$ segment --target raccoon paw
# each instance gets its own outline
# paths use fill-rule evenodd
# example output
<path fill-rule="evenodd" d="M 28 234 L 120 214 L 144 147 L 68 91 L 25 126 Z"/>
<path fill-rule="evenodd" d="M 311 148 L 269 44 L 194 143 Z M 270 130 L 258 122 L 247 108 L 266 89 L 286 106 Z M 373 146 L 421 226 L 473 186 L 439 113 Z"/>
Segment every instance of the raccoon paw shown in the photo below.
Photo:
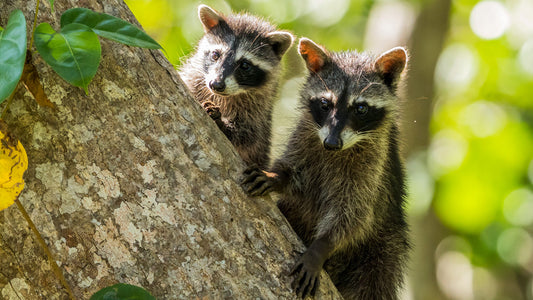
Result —
<path fill-rule="evenodd" d="M 241 184 L 246 193 L 252 196 L 260 196 L 265 195 L 272 191 L 277 183 L 278 179 L 276 173 L 264 171 L 255 166 L 249 168 L 244 171 L 245 178 L 242 180 Z"/>
<path fill-rule="evenodd" d="M 315 263 L 310 256 L 306 256 L 305 253 L 295 265 L 291 271 L 291 276 L 295 276 L 292 285 L 293 290 L 294 290 L 299 298 L 305 299 L 309 295 L 314 297 L 319 287 L 320 281 L 319 282 L 320 273 L 322 268 Z"/>
<path fill-rule="evenodd" d="M 212 119 L 216 120 L 221 118 L 220 107 L 218 106 L 214 103 L 210 101 L 206 101 L 202 103 L 202 106 L 204 109 Z"/>

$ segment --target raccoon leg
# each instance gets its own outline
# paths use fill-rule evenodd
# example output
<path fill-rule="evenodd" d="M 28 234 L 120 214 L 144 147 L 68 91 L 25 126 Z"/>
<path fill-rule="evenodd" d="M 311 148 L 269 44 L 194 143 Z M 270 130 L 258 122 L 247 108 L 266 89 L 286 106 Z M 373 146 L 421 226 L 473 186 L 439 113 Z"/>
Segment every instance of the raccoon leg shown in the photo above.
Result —
<path fill-rule="evenodd" d="M 403 271 L 407 258 L 407 246 L 405 241 L 399 240 L 395 247 L 386 243 L 378 244 L 375 246 L 369 247 L 360 253 L 352 253 L 353 257 L 351 263 L 346 256 L 340 255 L 334 259 L 339 264 L 344 264 L 345 268 L 341 273 L 335 274 L 332 278 L 339 291 L 345 299 L 393 300 L 397 300 L 399 291 L 403 282 Z M 328 265 L 326 268 L 329 271 Z"/>
<path fill-rule="evenodd" d="M 334 250 L 334 245 L 330 239 L 326 237 L 322 237 L 313 241 L 309 247 L 300 258 L 291 271 L 291 275 L 295 275 L 293 282 L 293 288 L 299 297 L 303 299 L 308 295 L 314 296 L 319 285 L 319 276 L 325 262 Z"/>
<path fill-rule="evenodd" d="M 221 118 L 220 107 L 218 106 L 214 103 L 210 101 L 206 101 L 202 103 L 202 106 L 204 109 L 213 120 L 216 120 Z"/>
<path fill-rule="evenodd" d="M 219 108 L 221 107 L 210 101 L 202 101 L 202 106 L 208 114 L 215 122 L 219 128 L 233 144 L 232 138 L 233 140 L 235 129 L 235 125 L 231 122 L 226 122 L 222 120 L 222 115 Z"/>

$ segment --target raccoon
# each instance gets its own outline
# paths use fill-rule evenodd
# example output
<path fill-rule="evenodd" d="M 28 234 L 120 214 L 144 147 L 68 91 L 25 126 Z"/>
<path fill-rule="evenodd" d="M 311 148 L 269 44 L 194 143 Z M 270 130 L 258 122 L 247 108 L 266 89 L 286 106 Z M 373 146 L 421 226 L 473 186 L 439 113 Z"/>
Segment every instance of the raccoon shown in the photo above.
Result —
<path fill-rule="evenodd" d="M 257 165 L 263 167 L 268 165 L 271 140 L 271 123 L 273 104 L 277 94 L 281 71 L 280 60 L 294 41 L 291 33 L 277 30 L 274 26 L 259 18 L 248 14 L 238 14 L 223 16 L 206 5 L 199 5 L 198 12 L 205 33 L 199 42 L 196 52 L 190 57 L 180 70 L 180 75 L 196 100 L 200 102 L 207 112 L 236 148 L 239 154 L 248 165 Z"/>
<path fill-rule="evenodd" d="M 407 63 L 407 52 L 402 48 L 394 48 L 376 58 L 370 55 L 354 52 L 330 52 L 306 38 L 301 38 L 298 49 L 310 72 L 300 92 L 301 117 L 289 140 L 286 150 L 268 171 L 250 167 L 245 173 L 243 188 L 251 195 L 263 195 L 271 191 L 280 193 L 279 208 L 308 248 L 293 267 L 293 286 L 297 294 L 304 298 L 309 294 L 314 295 L 319 283 L 319 273 L 324 268 L 345 299 L 397 299 L 409 250 L 408 231 L 404 209 L 405 192 L 405 177 L 403 165 L 399 152 L 398 121 L 399 112 L 398 85 Z"/>

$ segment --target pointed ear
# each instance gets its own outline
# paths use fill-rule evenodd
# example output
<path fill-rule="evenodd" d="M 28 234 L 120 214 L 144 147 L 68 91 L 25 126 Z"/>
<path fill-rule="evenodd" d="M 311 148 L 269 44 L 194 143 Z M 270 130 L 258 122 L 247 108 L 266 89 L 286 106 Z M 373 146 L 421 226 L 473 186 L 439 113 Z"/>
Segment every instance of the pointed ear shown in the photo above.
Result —
<path fill-rule="evenodd" d="M 328 59 L 328 56 L 325 49 L 312 41 L 312 40 L 305 38 L 301 38 L 299 42 L 298 52 L 306 62 L 307 67 L 310 71 L 315 73 L 321 70 L 324 65 Z"/>
<path fill-rule="evenodd" d="M 293 43 L 293 35 L 288 32 L 282 31 L 276 31 L 267 34 L 267 38 L 275 53 L 280 59 L 283 55 Z"/>
<path fill-rule="evenodd" d="M 376 60 L 374 65 L 375 69 L 380 75 L 383 79 L 386 85 L 391 86 L 395 85 L 402 72 L 406 66 L 407 60 L 407 53 L 405 49 L 401 47 L 396 47 L 384 53 Z"/>
<path fill-rule="evenodd" d="M 206 33 L 219 24 L 219 22 L 223 20 L 223 17 L 219 15 L 216 11 L 212 9 L 208 6 L 203 4 L 198 7 L 198 12 L 199 18 L 202 23 L 204 30 Z"/>

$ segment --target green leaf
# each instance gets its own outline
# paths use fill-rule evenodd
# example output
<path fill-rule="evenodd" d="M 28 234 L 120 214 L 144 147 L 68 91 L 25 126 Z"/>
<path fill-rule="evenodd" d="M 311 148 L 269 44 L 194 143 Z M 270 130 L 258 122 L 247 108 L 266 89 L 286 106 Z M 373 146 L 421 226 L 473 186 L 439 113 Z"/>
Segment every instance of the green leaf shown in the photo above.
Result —
<path fill-rule="evenodd" d="M 150 300 L 156 300 L 150 293 L 143 289 L 143 288 L 127 284 L 120 283 L 115 285 L 104 288 L 94 294 L 89 300 Z"/>
<path fill-rule="evenodd" d="M 88 85 L 96 73 L 100 62 L 101 52 L 100 44 L 97 35 L 88 27 L 82 24 L 70 24 L 62 28 L 61 32 L 55 32 L 53 28 L 47 23 L 42 23 L 36 28 L 34 38 L 36 48 L 44 60 L 64 79 L 75 86 L 82 87 L 88 94 Z"/>
<path fill-rule="evenodd" d="M 53 13 L 54 9 L 54 0 L 48 0 L 51 6 L 51 10 Z"/>
<path fill-rule="evenodd" d="M 102 37 L 131 46 L 154 49 L 158 49 L 162 48 L 159 44 L 143 31 L 128 22 L 107 14 L 94 12 L 94 11 L 84 8 L 73 8 L 64 12 L 61 17 L 61 26 L 62 28 L 71 24 L 76 23 L 83 24 L 93 29 L 95 33 Z"/>
<path fill-rule="evenodd" d="M 22 74 L 25 60 L 26 50 L 26 20 L 21 10 L 15 10 L 10 15 L 7 26 L 5 30 L 0 30 L 0 103 L 4 101 L 13 91 L 16 87 Z"/>

